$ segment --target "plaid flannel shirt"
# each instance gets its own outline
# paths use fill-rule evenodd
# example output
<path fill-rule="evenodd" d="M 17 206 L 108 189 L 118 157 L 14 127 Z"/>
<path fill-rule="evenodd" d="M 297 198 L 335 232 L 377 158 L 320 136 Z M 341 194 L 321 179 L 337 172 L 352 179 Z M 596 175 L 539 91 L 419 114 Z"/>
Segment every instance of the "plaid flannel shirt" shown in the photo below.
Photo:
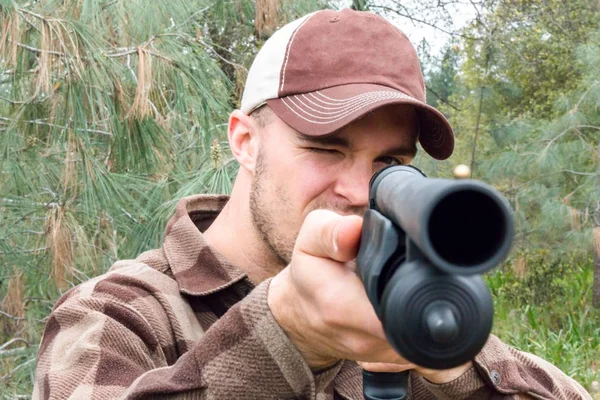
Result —
<path fill-rule="evenodd" d="M 207 244 L 201 233 L 208 227 L 228 200 L 226 196 L 204 195 L 182 199 L 167 226 L 162 248 L 143 253 L 137 259 L 116 262 L 107 273 L 71 289 L 58 301 L 48 321 L 39 351 L 33 398 L 38 399 L 140 399 L 153 398 L 186 399 L 362 399 L 362 371 L 354 361 L 343 361 L 322 373 L 314 374 L 274 319 L 267 304 L 268 280 L 254 287 L 242 270 L 231 263 Z M 514 350 L 492 335 L 470 370 L 454 381 L 443 385 L 435 385 L 414 374 L 409 375 L 409 399 L 592 399 L 582 387 L 551 364 L 535 356 Z"/>

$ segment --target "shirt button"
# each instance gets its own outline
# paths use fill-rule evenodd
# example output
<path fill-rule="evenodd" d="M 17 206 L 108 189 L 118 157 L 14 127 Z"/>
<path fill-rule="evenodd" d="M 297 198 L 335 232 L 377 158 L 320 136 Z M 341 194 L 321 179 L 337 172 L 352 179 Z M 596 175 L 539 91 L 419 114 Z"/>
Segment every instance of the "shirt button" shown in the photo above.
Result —
<path fill-rule="evenodd" d="M 493 383 L 497 386 L 501 383 L 501 374 L 496 370 L 492 370 L 490 374 L 490 377 Z"/>

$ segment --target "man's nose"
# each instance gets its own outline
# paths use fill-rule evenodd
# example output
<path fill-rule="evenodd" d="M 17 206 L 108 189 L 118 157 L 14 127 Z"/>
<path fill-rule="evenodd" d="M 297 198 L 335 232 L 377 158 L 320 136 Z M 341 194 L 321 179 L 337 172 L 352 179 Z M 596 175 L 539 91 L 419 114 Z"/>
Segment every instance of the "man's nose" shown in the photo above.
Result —
<path fill-rule="evenodd" d="M 373 173 L 372 166 L 361 163 L 354 163 L 354 164 L 343 169 L 338 176 L 334 189 L 335 194 L 344 198 L 348 201 L 350 206 L 362 209 L 366 208 L 368 205 L 369 183 Z"/>

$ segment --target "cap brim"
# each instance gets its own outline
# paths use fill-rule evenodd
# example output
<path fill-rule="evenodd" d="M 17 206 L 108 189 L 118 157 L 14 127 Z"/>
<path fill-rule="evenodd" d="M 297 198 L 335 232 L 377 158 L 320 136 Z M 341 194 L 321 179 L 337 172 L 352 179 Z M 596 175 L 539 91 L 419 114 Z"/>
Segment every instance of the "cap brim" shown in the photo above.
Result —
<path fill-rule="evenodd" d="M 444 115 L 434 108 L 420 101 L 397 90 L 382 85 L 370 84 L 350 84 L 323 89 L 307 93 L 292 95 L 266 101 L 270 108 L 287 124 L 296 130 L 304 134 L 318 136 L 330 134 L 375 109 L 385 105 L 394 104 L 408 104 L 414 106 L 418 116 L 419 124 L 419 140 L 424 150 L 435 159 L 442 160 L 446 159 L 452 154 L 454 147 L 454 137 L 452 129 Z"/>

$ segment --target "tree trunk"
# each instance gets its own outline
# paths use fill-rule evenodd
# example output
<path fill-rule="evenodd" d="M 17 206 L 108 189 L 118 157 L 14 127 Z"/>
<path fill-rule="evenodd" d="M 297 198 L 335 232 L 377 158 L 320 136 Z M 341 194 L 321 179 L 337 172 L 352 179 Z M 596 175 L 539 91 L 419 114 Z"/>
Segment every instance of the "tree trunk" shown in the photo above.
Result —
<path fill-rule="evenodd" d="M 600 309 L 600 226 L 595 226 L 593 231 L 594 237 L 594 269 L 593 292 L 593 306 Z"/>

